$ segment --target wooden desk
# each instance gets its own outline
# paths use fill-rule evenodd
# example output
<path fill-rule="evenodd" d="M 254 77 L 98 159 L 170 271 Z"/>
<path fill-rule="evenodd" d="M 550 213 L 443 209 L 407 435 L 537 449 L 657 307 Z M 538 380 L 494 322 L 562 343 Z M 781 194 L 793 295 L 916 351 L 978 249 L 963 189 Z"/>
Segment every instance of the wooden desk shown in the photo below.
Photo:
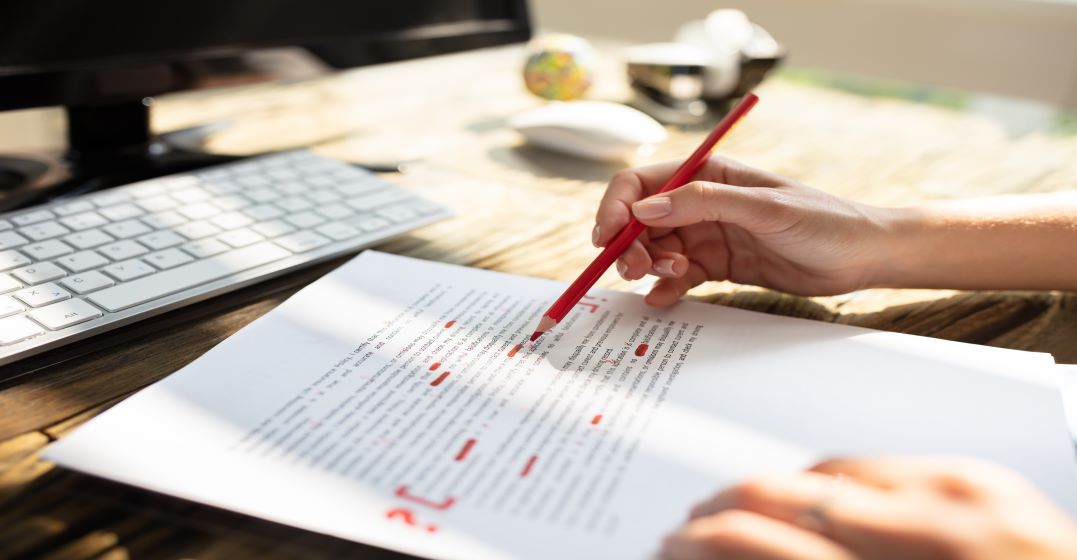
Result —
<path fill-rule="evenodd" d="M 594 207 L 615 168 L 528 149 L 504 125 L 508 116 L 539 103 L 524 92 L 517 73 L 521 50 L 508 48 L 360 70 L 306 83 L 257 87 L 163 99 L 155 116 L 158 129 L 172 129 L 230 117 L 237 125 L 213 140 L 214 150 L 244 152 L 311 144 L 322 154 L 360 161 L 418 157 L 406 174 L 388 178 L 457 208 L 460 216 L 382 245 L 378 249 L 412 256 L 541 277 L 570 280 L 595 254 L 588 242 Z M 337 261 L 253 287 L 10 367 L 40 370 L 0 387 L 0 557 L 103 558 L 246 558 L 399 557 L 388 553 L 119 486 L 57 468 L 38 459 L 43 447 L 133 392 L 173 372 L 335 266 Z M 1077 187 L 1077 139 L 1040 136 L 1010 139 L 993 122 L 955 112 L 890 100 L 873 100 L 776 80 L 761 89 L 762 104 L 724 147 L 726 154 L 843 195 L 879 204 L 901 204 L 932 198 L 1011 192 L 1049 191 Z M 1077 297 L 1073 294 L 874 290 L 839 297 L 800 298 L 722 282 L 700 289 L 693 297 L 742 308 L 976 343 L 1053 353 L 1060 362 L 1077 363 Z M 653 160 L 681 158 L 698 142 L 700 132 L 676 131 Z M 615 100 L 626 95 L 619 68 L 613 60 L 594 96 Z M 602 284 L 622 289 L 632 288 L 609 274 Z"/>

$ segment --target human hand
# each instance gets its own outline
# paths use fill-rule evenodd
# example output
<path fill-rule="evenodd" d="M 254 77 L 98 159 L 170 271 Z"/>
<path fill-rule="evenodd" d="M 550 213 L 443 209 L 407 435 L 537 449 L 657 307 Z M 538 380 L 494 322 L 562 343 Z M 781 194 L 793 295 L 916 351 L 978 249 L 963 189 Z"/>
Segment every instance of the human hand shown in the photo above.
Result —
<path fill-rule="evenodd" d="M 1005 469 L 979 460 L 952 458 L 875 458 L 827 461 L 803 473 L 752 480 L 722 492 L 692 509 L 690 521 L 664 542 L 663 560 L 810 560 L 1012 560 L 1057 560 L 1077 558 L 1077 525 L 1022 478 Z"/>
<path fill-rule="evenodd" d="M 593 244 L 604 247 L 634 216 L 649 227 L 625 252 L 616 266 L 624 279 L 636 280 L 649 273 L 661 277 L 645 300 L 653 306 L 670 306 L 693 287 L 710 280 L 727 280 L 771 288 L 798 295 L 830 295 L 868 287 L 879 264 L 880 245 L 887 239 L 889 211 L 845 200 L 771 173 L 758 170 L 728 159 L 713 157 L 703 167 L 696 180 L 666 194 L 654 195 L 664 182 L 677 169 L 674 162 L 622 171 L 613 177 L 597 212 Z"/>

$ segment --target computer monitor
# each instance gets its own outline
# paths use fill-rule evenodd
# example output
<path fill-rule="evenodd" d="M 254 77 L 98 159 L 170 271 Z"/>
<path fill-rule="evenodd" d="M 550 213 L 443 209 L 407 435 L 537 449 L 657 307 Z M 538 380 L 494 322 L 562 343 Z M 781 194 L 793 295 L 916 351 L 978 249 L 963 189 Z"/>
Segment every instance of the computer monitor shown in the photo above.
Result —
<path fill-rule="evenodd" d="M 197 85 L 185 66 L 194 61 L 238 56 L 256 49 L 285 46 L 303 46 L 336 69 L 528 40 L 531 31 L 525 0 L 395 0 L 389 3 L 349 0 L 0 0 L 0 111 L 43 106 L 63 105 L 68 119 L 68 162 L 72 176 L 51 190 L 35 185 L 34 193 L 54 194 L 127 182 L 219 162 L 220 158 L 166 150 L 154 143 L 149 128 L 150 97 L 190 89 Z M 2 210 L 40 200 L 43 195 L 5 197 Z M 15 161 L 0 162 L 11 173 L 28 167 Z"/>

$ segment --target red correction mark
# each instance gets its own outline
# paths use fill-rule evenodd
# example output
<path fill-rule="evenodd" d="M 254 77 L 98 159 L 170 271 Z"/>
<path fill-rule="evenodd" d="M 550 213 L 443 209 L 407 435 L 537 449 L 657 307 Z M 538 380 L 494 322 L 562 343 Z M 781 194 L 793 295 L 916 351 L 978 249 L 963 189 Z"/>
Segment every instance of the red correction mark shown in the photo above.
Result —
<path fill-rule="evenodd" d="M 508 351 L 507 356 L 511 358 L 512 357 L 513 357 L 523 348 L 523 344 L 517 344 L 514 346 Z"/>
<path fill-rule="evenodd" d="M 429 371 L 434 371 L 436 370 L 442 365 L 441 362 L 433 362 L 429 367 Z"/>
<path fill-rule="evenodd" d="M 397 508 L 391 510 L 386 513 L 387 519 L 401 518 L 406 525 L 414 527 L 420 527 L 416 521 L 413 513 L 409 510 L 405 508 Z M 433 533 L 437 531 L 438 529 L 436 525 L 431 524 L 424 527 L 426 531 Z"/>
<path fill-rule="evenodd" d="M 634 355 L 640 357 L 644 356 L 648 352 L 649 345 L 645 343 L 643 344 L 639 344 L 635 350 Z"/>
<path fill-rule="evenodd" d="M 463 461 L 467 456 L 475 445 L 477 440 L 473 439 L 468 439 L 455 458 L 456 461 Z"/>
<path fill-rule="evenodd" d="M 593 425 L 598 425 L 601 421 L 603 417 L 603 415 L 599 414 L 597 415 L 596 415 L 592 418 L 591 423 Z"/>
<path fill-rule="evenodd" d="M 447 371 L 441 374 L 434 380 L 430 382 L 430 385 L 436 387 L 440 385 L 451 373 Z"/>
<path fill-rule="evenodd" d="M 456 321 L 457 320 L 450 320 L 444 324 L 444 328 L 450 328 L 455 325 Z"/>
<path fill-rule="evenodd" d="M 425 498 L 414 496 L 408 493 L 406 485 L 402 485 L 396 490 L 395 495 L 400 498 L 405 500 L 409 500 L 415 503 L 437 510 L 448 510 L 455 502 L 455 498 L 451 497 L 447 497 L 443 502 L 434 502 Z"/>
<path fill-rule="evenodd" d="M 521 472 L 520 476 L 525 477 L 529 475 L 537 460 L 537 456 L 533 454 L 528 461 Z"/>

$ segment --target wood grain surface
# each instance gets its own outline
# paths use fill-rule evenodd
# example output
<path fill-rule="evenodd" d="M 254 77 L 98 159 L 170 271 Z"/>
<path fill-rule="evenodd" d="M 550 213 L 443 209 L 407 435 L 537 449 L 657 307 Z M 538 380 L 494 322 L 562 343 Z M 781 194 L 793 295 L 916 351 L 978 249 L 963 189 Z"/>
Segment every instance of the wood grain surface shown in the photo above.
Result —
<path fill-rule="evenodd" d="M 378 249 L 408 256 L 568 281 L 596 254 L 588 241 L 595 205 L 616 166 L 588 162 L 528 148 L 505 125 L 511 115 L 541 103 L 524 92 L 518 73 L 522 50 L 511 47 L 357 70 L 311 81 L 190 94 L 161 100 L 153 117 L 159 131 L 229 119 L 236 124 L 210 139 L 213 151 L 243 153 L 308 145 L 325 155 L 358 162 L 409 161 L 404 173 L 385 178 L 455 208 L 458 216 L 383 244 Z M 42 448 L 133 392 L 173 372 L 340 263 L 339 259 L 9 366 L 3 377 L 25 374 L 0 385 L 0 558 L 400 558 L 395 554 L 129 488 L 58 468 L 39 459 Z M 1035 135 L 1011 139 L 1000 126 L 984 118 L 895 100 L 869 99 L 772 79 L 760 89 L 761 105 L 722 148 L 726 154 L 841 195 L 877 204 L 900 205 L 930 199 L 1001 193 L 1061 190 L 1077 187 L 1077 139 Z M 828 298 L 799 298 L 752 287 L 718 283 L 700 288 L 691 297 L 720 304 L 767 312 L 989 345 L 1052 353 L 1060 363 L 1077 363 L 1077 294 L 875 290 Z M 627 95 L 615 47 L 610 49 L 593 98 L 618 100 Z M 703 136 L 699 130 L 671 130 L 671 137 L 649 161 L 683 158 Z M 600 285 L 627 290 L 639 288 L 609 274 Z"/>

